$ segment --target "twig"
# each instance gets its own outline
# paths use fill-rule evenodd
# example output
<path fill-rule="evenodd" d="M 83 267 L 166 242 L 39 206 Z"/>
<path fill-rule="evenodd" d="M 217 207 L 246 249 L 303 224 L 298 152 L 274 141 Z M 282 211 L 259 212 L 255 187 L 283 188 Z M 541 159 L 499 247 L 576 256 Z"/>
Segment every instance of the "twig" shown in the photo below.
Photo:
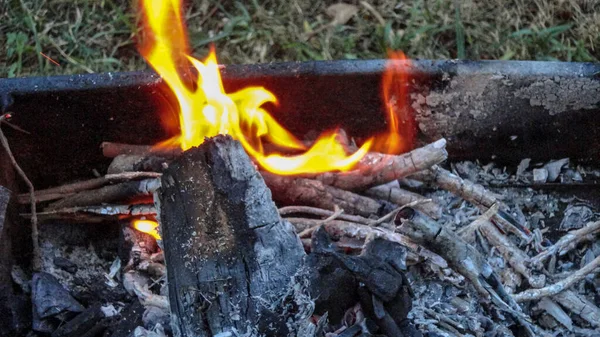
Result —
<path fill-rule="evenodd" d="M 299 214 L 297 213 L 309 214 L 319 216 L 324 216 L 328 217 L 333 215 L 336 212 L 320 208 L 307 206 L 286 206 L 278 209 L 281 216 L 285 216 L 291 214 Z M 338 219 L 367 225 L 371 224 L 376 221 L 361 216 L 345 214 L 339 214 Z"/>
<path fill-rule="evenodd" d="M 360 162 L 357 169 L 346 172 L 332 172 L 320 174 L 313 177 L 325 184 L 349 191 L 358 191 L 390 182 L 426 169 L 445 160 L 448 155 L 445 148 L 446 144 L 445 138 L 402 155 L 389 155 L 377 153 L 368 153 Z"/>
<path fill-rule="evenodd" d="M 364 192 L 367 196 L 391 202 L 399 206 L 402 206 L 417 200 L 422 200 L 426 198 L 416 193 L 411 192 L 389 184 L 383 184 L 385 185 L 376 186 L 369 189 Z M 429 202 L 415 205 L 415 209 L 416 209 L 435 219 L 440 219 L 442 212 L 442 208 L 436 203 L 430 200 Z"/>
<path fill-rule="evenodd" d="M 489 209 L 482 214 L 475 220 L 469 224 L 457 230 L 456 233 L 463 239 L 468 242 L 473 243 L 475 240 L 474 235 L 477 230 L 482 226 L 488 223 L 491 219 L 497 212 L 500 206 L 496 203 L 496 204 L 492 205 Z"/>
<path fill-rule="evenodd" d="M 339 206 L 335 205 L 334 204 L 334 209 L 335 209 L 334 213 L 325 219 L 319 222 L 319 225 L 322 225 L 327 223 L 338 218 L 344 211 L 343 209 L 339 208 Z"/>
<path fill-rule="evenodd" d="M 509 264 L 513 268 L 520 274 L 525 277 L 532 288 L 540 288 L 544 286 L 546 281 L 545 275 L 541 274 L 536 274 L 530 269 L 526 267 L 529 261 L 528 255 L 517 247 L 490 222 L 486 222 L 479 227 L 480 231 L 487 240 L 501 253 L 503 257 Z"/>
<path fill-rule="evenodd" d="M 120 155 L 157 155 L 172 159 L 176 157 L 182 153 L 182 150 L 180 148 L 172 147 L 155 147 L 147 145 L 137 145 L 127 144 L 108 142 L 104 142 L 100 145 L 104 156 L 110 158 L 114 158 Z"/>
<path fill-rule="evenodd" d="M 38 217 L 43 217 L 41 216 L 52 218 L 53 214 L 57 216 L 63 215 L 67 216 L 72 214 L 81 213 L 88 213 L 107 216 L 156 216 L 156 210 L 153 204 L 134 204 L 132 205 L 112 205 L 98 206 L 76 207 L 70 207 L 44 212 L 38 212 Z M 29 217 L 31 214 L 20 214 L 25 217 Z"/>
<path fill-rule="evenodd" d="M 415 200 L 400 207 L 393 210 L 387 214 L 375 221 L 371 226 L 377 226 L 393 218 L 400 211 L 405 208 L 417 208 L 414 206 L 418 206 L 418 205 L 427 203 L 431 201 L 431 199 L 423 199 L 419 200 Z"/>
<path fill-rule="evenodd" d="M 584 227 L 570 232 L 559 239 L 556 243 L 534 257 L 530 259 L 532 266 L 539 267 L 550 257 L 558 253 L 560 255 L 564 255 L 570 250 L 576 247 L 582 241 L 593 239 L 593 235 L 600 231 L 600 221 L 597 222 L 589 223 Z"/>
<path fill-rule="evenodd" d="M 36 191 L 35 196 L 37 202 L 42 202 L 64 198 L 75 193 L 87 190 L 95 189 L 103 186 L 109 183 L 120 182 L 150 178 L 159 178 L 162 173 L 152 172 L 124 172 L 117 174 L 108 174 L 102 177 L 92 179 L 68 184 L 43 190 Z M 25 203 L 25 198 L 29 198 L 25 193 L 18 196 L 20 203 Z"/>
<path fill-rule="evenodd" d="M 41 268 L 41 253 L 38 238 L 39 236 L 37 222 L 38 222 L 36 209 L 35 194 L 34 186 L 17 162 L 11 151 L 8 141 L 0 126 L 0 141 L 10 159 L 11 163 L 28 187 L 31 207 L 31 229 L 32 231 L 31 236 L 33 247 L 33 252 L 32 267 L 34 271 L 39 271 Z M 0 122 L 11 116 L 9 114 L 0 115 Z"/>
<path fill-rule="evenodd" d="M 513 296 L 517 302 L 522 302 L 540 299 L 540 298 L 555 295 L 569 288 L 574 284 L 584 278 L 589 274 L 598 272 L 596 269 L 600 267 L 600 255 L 570 276 L 562 280 L 544 288 L 527 290 Z"/>

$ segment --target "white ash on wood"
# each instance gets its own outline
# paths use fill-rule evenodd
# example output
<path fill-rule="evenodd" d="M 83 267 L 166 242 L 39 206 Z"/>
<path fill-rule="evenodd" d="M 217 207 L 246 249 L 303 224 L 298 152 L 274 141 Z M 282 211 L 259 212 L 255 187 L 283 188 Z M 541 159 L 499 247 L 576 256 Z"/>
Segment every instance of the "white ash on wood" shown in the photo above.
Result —
<path fill-rule="evenodd" d="M 155 194 L 163 238 L 172 320 L 178 328 L 180 336 L 211 336 L 238 331 L 252 331 L 269 336 L 293 335 L 308 321 L 294 321 L 295 312 L 287 312 L 279 305 L 289 290 L 291 279 L 297 272 L 304 255 L 302 245 L 289 223 L 281 219 L 264 182 L 240 144 L 228 136 L 217 136 L 186 152 L 164 171 L 162 179 L 162 188 Z"/>

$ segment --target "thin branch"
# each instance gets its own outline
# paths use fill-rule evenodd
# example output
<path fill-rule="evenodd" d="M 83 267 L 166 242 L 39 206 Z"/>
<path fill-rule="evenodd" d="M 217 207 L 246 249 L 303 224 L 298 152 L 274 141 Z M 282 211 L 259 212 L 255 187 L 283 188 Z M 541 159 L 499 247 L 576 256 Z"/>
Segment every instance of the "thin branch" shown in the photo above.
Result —
<path fill-rule="evenodd" d="M 278 209 L 281 216 L 285 216 L 291 214 L 296 214 L 300 213 L 313 215 L 318 216 L 323 216 L 327 217 L 331 216 L 336 213 L 333 211 L 315 207 L 307 206 L 286 206 Z M 355 215 L 345 214 L 341 214 L 336 218 L 342 220 L 368 225 L 372 224 L 375 221 L 361 216 Z"/>
<path fill-rule="evenodd" d="M 589 274 L 599 272 L 597 270 L 600 266 L 600 255 L 582 268 L 575 272 L 570 276 L 562 280 L 544 288 L 527 290 L 513 296 L 517 302 L 522 302 L 540 299 L 544 297 L 555 295 L 569 288 L 576 283 L 584 278 Z"/>
<path fill-rule="evenodd" d="M 10 148 L 8 141 L 0 126 L 0 141 L 10 159 L 12 165 L 27 185 L 29 190 L 31 209 L 31 227 L 32 231 L 31 236 L 33 247 L 33 255 L 32 264 L 33 270 L 38 271 L 41 269 L 41 255 L 38 238 L 39 236 L 38 228 L 34 186 L 20 166 L 18 164 Z M 9 114 L 0 115 L 0 122 L 11 116 Z"/>

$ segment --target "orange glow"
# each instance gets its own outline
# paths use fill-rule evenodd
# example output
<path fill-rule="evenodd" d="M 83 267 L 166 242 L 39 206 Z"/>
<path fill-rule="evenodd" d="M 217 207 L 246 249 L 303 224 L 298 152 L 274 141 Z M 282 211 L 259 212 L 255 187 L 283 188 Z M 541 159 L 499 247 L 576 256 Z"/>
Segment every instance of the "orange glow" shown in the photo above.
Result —
<path fill-rule="evenodd" d="M 161 237 L 157 230 L 159 224 L 155 221 L 149 220 L 141 220 L 137 219 L 139 220 L 134 220 L 133 224 L 134 228 L 141 232 L 143 232 L 148 234 L 154 237 L 156 239 L 160 241 Z"/>
<path fill-rule="evenodd" d="M 388 51 L 388 59 L 383 77 L 382 84 L 383 100 L 387 111 L 388 129 L 388 133 L 380 137 L 376 138 L 374 149 L 380 152 L 393 154 L 397 154 L 409 151 L 413 148 L 416 135 L 416 123 L 411 111 L 408 88 L 409 80 L 408 69 L 410 62 L 402 52 Z"/>
<path fill-rule="evenodd" d="M 164 146 L 179 146 L 184 150 L 200 145 L 206 137 L 210 137 L 220 134 L 228 134 L 239 141 L 250 156 L 261 166 L 268 171 L 281 175 L 349 170 L 367 153 L 372 144 L 372 140 L 368 140 L 354 154 L 349 154 L 344 146 L 337 141 L 335 131 L 327 132 L 320 136 L 312 146 L 308 148 L 275 120 L 262 106 L 266 103 L 277 104 L 277 99 L 271 92 L 262 87 L 248 87 L 233 93 L 225 93 L 214 49 L 203 62 L 190 56 L 186 32 L 181 15 L 181 0 L 142 0 L 141 5 L 143 10 L 145 23 L 144 27 L 145 39 L 139 50 L 147 61 L 163 79 L 174 94 L 179 104 L 179 120 L 180 134 L 173 139 L 162 144 Z M 286 155 L 275 153 L 267 153 L 262 145 L 264 140 L 287 153 L 294 151 L 298 155 Z"/>

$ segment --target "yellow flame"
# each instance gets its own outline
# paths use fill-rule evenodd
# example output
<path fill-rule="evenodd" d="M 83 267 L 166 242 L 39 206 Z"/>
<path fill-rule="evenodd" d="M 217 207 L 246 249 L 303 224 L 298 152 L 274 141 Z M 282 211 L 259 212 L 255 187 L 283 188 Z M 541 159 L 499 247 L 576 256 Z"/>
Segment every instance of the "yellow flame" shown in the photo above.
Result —
<path fill-rule="evenodd" d="M 159 224 L 155 221 L 149 220 L 134 220 L 133 224 L 134 228 L 141 232 L 147 233 L 148 234 L 154 237 L 156 239 L 160 241 L 161 237 L 157 230 Z"/>
<path fill-rule="evenodd" d="M 348 154 L 344 146 L 337 141 L 335 131 L 328 132 L 320 136 L 312 146 L 308 148 L 275 120 L 262 106 L 266 103 L 277 103 L 276 97 L 269 91 L 262 87 L 249 87 L 233 93 L 226 93 L 223 86 L 215 53 L 212 49 L 206 60 L 202 62 L 190 56 L 186 33 L 181 14 L 181 0 L 142 0 L 142 6 L 145 16 L 144 32 L 146 36 L 140 50 L 147 61 L 165 81 L 174 94 L 179 104 L 179 118 L 180 134 L 167 144 L 176 144 L 184 150 L 200 145 L 206 137 L 210 137 L 220 134 L 228 134 L 240 141 L 247 152 L 261 166 L 268 171 L 282 175 L 288 175 L 304 173 L 318 173 L 339 170 L 349 170 L 366 154 L 372 143 L 372 139 L 365 142 L 359 150 L 352 154 Z M 288 156 L 275 153 L 268 153 L 264 150 L 263 141 L 267 141 L 283 150 L 303 151 L 301 154 Z M 194 74 L 185 69 L 193 69 L 198 73 Z"/>

